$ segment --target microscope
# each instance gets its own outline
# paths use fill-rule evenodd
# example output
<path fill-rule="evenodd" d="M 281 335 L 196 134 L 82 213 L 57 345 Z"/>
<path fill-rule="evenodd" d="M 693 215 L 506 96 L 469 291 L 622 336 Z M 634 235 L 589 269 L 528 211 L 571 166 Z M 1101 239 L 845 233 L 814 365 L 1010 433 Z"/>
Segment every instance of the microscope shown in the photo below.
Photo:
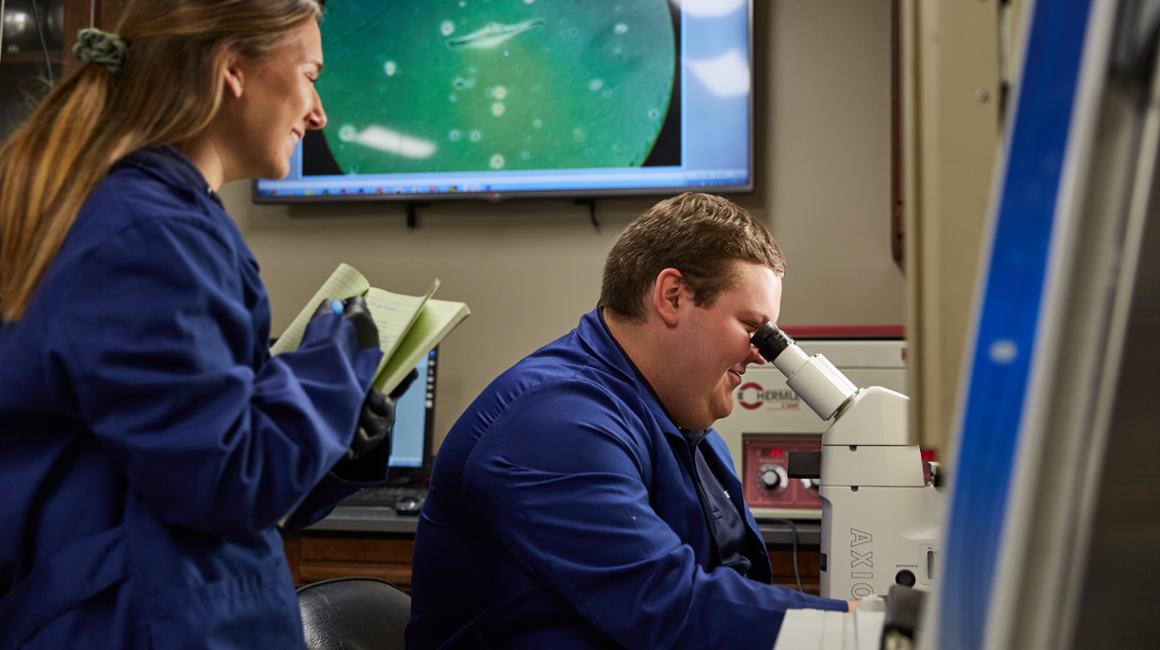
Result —
<path fill-rule="evenodd" d="M 823 421 L 832 421 L 822 436 L 821 452 L 797 452 L 790 455 L 790 475 L 794 478 L 819 478 L 822 509 L 820 594 L 825 598 L 860 599 L 874 594 L 886 595 L 892 585 L 929 590 L 933 585 L 945 496 L 937 478 L 937 466 L 925 465 L 918 445 L 908 442 L 908 396 L 880 387 L 858 388 L 821 354 L 810 357 L 792 339 L 771 322 L 762 326 L 750 339 L 755 348 L 787 378 L 787 384 Z"/>

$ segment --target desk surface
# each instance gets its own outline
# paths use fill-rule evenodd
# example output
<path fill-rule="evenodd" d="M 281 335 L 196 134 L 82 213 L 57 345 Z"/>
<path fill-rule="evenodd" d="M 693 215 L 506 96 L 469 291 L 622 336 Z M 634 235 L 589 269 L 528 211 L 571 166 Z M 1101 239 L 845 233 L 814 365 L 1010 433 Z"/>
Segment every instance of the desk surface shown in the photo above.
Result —
<path fill-rule="evenodd" d="M 399 515 L 391 508 L 363 506 L 339 506 L 327 517 L 311 526 L 306 530 L 319 531 L 373 533 L 414 534 L 417 526 L 418 515 Z M 758 527 L 766 544 L 784 544 L 789 545 L 794 543 L 794 528 L 782 521 L 768 521 L 758 520 Z M 821 532 L 820 522 L 813 520 L 795 522 L 798 544 L 810 546 L 820 546 Z"/>

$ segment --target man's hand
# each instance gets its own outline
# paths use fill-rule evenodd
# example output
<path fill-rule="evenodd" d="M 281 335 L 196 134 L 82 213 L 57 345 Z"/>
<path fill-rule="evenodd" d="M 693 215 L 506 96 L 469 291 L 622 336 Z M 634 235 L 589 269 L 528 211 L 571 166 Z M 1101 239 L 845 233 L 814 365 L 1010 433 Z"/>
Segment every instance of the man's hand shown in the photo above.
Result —
<path fill-rule="evenodd" d="M 861 604 L 862 600 L 848 600 L 848 612 L 853 613 L 858 609 Z"/>

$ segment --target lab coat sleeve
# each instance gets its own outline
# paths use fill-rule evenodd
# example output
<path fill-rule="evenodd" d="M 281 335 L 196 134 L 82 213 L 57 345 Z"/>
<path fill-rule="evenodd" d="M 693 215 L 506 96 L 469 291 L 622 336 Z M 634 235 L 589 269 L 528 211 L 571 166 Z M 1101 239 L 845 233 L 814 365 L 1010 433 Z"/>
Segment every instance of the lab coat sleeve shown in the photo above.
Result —
<path fill-rule="evenodd" d="M 50 362 L 61 365 L 75 391 L 80 413 L 114 462 L 125 472 L 131 486 L 167 521 L 221 537 L 245 537 L 272 526 L 295 509 L 342 455 L 352 436 L 366 388 L 359 376 L 378 361 L 380 351 L 359 349 L 353 326 L 334 314 L 313 320 L 300 350 L 265 361 L 267 341 L 259 341 L 251 306 L 254 288 L 245 284 L 241 266 L 252 263 L 210 226 L 192 216 L 156 219 L 120 232 L 91 254 L 55 321 Z"/>
<path fill-rule="evenodd" d="M 300 530 L 322 519 L 332 512 L 338 502 L 363 488 L 378 485 L 387 480 L 390 440 L 384 442 L 385 447 L 376 455 L 381 461 L 381 471 L 375 480 L 355 481 L 340 477 L 333 469 L 325 474 L 289 517 L 279 523 L 284 533 Z M 354 366 L 359 386 L 364 387 L 363 394 L 368 390 L 376 373 L 382 353 L 378 349 L 359 351 Z M 309 323 L 302 345 L 295 352 L 283 352 L 277 359 L 281 362 L 296 362 L 302 349 L 313 345 L 313 336 L 318 336 L 310 330 L 327 319 L 342 320 L 337 316 L 327 315 Z M 318 325 L 317 330 L 322 330 L 321 338 L 324 343 L 334 335 Z"/>
<path fill-rule="evenodd" d="M 295 532 L 307 527 L 329 515 L 334 509 L 338 502 L 366 487 L 380 485 L 386 480 L 387 468 L 384 463 L 382 480 L 373 482 L 354 482 L 340 478 L 332 471 L 325 476 L 288 519 L 281 524 L 283 533 Z"/>
<path fill-rule="evenodd" d="M 543 386 L 510 407 L 481 438 L 464 475 L 464 490 L 479 497 L 480 517 L 526 570 L 554 585 L 586 619 L 627 648 L 772 648 L 786 608 L 812 607 L 832 609 L 845 605 L 750 580 L 730 569 L 702 570 L 692 550 L 656 512 L 664 498 L 652 467 L 653 452 L 648 448 L 662 436 L 633 435 L 633 431 L 647 431 L 646 424 L 601 388 L 589 383 Z M 695 506 L 689 516 L 703 517 Z"/>

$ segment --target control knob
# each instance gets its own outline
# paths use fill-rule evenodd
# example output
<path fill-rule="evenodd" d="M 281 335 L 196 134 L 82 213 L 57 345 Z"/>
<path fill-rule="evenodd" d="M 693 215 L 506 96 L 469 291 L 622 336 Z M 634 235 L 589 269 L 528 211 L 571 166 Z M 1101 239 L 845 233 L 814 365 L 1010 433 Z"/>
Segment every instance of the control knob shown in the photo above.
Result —
<path fill-rule="evenodd" d="M 762 465 L 758 472 L 758 479 L 763 489 L 772 491 L 782 489 L 788 486 L 788 479 L 785 468 L 779 465 L 773 464 Z"/>

